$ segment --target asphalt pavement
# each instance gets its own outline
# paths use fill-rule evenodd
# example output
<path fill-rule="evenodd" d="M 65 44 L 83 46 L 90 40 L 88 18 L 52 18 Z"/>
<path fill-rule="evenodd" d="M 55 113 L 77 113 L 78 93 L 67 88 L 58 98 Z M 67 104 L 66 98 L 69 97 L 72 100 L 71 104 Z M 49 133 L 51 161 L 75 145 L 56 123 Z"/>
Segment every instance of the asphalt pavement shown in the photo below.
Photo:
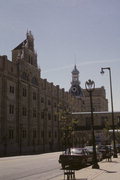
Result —
<path fill-rule="evenodd" d="M 102 161 L 98 163 L 100 168 L 101 169 L 92 169 L 92 166 L 87 167 L 79 170 L 77 171 L 75 171 L 75 176 L 76 180 L 120 180 L 120 157 L 118 154 L 118 158 L 112 158 L 112 161 L 109 162 L 105 159 Z M 59 176 L 54 179 L 51 180 L 64 180 L 64 173 L 63 171 L 63 175 Z M 66 179 L 67 180 L 67 176 Z"/>

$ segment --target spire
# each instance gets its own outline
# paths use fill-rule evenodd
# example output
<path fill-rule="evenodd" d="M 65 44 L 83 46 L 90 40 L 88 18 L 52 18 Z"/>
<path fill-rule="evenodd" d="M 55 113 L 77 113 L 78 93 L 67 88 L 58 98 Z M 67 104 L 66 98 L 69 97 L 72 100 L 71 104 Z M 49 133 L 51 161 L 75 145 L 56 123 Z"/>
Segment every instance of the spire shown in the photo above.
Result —
<path fill-rule="evenodd" d="M 72 74 L 79 74 L 79 72 L 76 66 L 76 65 L 75 63 L 74 68 L 72 72 Z"/>
<path fill-rule="evenodd" d="M 26 37 L 27 39 L 34 40 L 34 38 L 30 29 L 30 31 L 27 30 Z"/>
<path fill-rule="evenodd" d="M 34 52 L 34 38 L 32 34 L 32 32 L 27 30 L 26 37 L 26 42 L 25 47 L 26 47 L 32 51 Z"/>

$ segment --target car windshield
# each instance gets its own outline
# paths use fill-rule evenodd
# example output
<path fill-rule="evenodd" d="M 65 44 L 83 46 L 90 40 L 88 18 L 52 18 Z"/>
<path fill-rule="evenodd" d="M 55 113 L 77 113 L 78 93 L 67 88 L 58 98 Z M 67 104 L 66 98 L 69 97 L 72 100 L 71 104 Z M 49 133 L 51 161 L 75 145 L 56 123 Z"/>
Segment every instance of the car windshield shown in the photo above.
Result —
<path fill-rule="evenodd" d="M 82 154 L 83 152 L 81 148 L 73 148 L 72 150 L 71 148 L 71 153 L 74 154 Z"/>
<path fill-rule="evenodd" d="M 93 146 L 87 146 L 84 148 L 91 152 L 93 151 Z"/>
<path fill-rule="evenodd" d="M 86 146 L 85 149 L 86 149 L 90 152 L 93 152 L 93 146 Z M 96 152 L 98 152 L 98 147 L 96 145 Z"/>

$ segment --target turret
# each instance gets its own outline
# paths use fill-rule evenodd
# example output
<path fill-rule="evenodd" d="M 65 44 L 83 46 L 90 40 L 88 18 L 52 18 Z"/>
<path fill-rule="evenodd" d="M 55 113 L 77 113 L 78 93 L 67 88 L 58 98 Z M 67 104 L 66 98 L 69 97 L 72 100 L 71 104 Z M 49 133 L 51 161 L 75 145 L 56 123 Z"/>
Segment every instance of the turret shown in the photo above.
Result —
<path fill-rule="evenodd" d="M 15 48 L 12 51 L 12 61 L 14 62 L 18 62 L 18 58 L 20 61 L 20 59 L 25 61 L 30 64 L 36 67 L 37 67 L 37 54 L 34 49 L 34 38 L 30 30 L 29 32 L 27 31 L 26 35 L 26 39 Z"/>
<path fill-rule="evenodd" d="M 71 94 L 74 96 L 77 96 L 75 97 L 79 98 L 83 96 L 82 90 L 80 86 L 79 75 L 79 70 L 78 72 L 77 68 L 75 64 L 73 71 L 72 72 L 72 79 L 71 86 L 69 92 Z"/>
<path fill-rule="evenodd" d="M 80 84 L 79 77 L 79 72 L 76 67 L 76 65 L 75 65 L 73 70 L 72 73 L 72 80 L 71 84 L 73 85 L 74 84 L 78 84 L 79 85 Z"/>

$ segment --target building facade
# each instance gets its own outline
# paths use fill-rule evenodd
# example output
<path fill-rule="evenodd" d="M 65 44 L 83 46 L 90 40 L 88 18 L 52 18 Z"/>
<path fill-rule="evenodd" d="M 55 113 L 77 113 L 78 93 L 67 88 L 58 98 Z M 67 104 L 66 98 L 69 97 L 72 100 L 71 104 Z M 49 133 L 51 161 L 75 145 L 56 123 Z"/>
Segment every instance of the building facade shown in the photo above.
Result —
<path fill-rule="evenodd" d="M 12 50 L 12 61 L 8 60 L 7 56 L 0 56 L 0 156 L 36 153 L 41 153 L 46 152 L 55 151 L 59 150 L 59 113 L 61 106 L 58 105 L 60 104 L 72 110 L 71 112 L 79 111 L 84 108 L 82 101 L 77 99 L 63 89 L 60 88 L 58 84 L 56 87 L 53 83 L 49 83 L 46 79 L 41 79 L 41 71 L 38 67 L 37 60 L 37 54 L 34 49 L 34 38 L 31 32 L 27 32 L 25 40 Z"/>
<path fill-rule="evenodd" d="M 96 144 L 113 144 L 113 128 L 112 117 L 112 113 L 107 111 L 103 111 L 101 112 L 93 112 L 94 123 L 95 135 L 96 140 Z M 78 122 L 77 127 L 75 131 L 76 131 L 76 140 L 78 144 L 82 145 L 82 143 L 84 144 L 91 145 L 92 143 L 92 135 L 91 118 L 91 112 L 74 112 L 73 115 L 74 118 L 78 120 Z M 114 112 L 114 123 L 116 144 L 119 144 L 120 142 L 120 130 L 119 132 L 120 126 L 120 112 Z M 83 139 L 78 139 L 81 138 Z"/>

